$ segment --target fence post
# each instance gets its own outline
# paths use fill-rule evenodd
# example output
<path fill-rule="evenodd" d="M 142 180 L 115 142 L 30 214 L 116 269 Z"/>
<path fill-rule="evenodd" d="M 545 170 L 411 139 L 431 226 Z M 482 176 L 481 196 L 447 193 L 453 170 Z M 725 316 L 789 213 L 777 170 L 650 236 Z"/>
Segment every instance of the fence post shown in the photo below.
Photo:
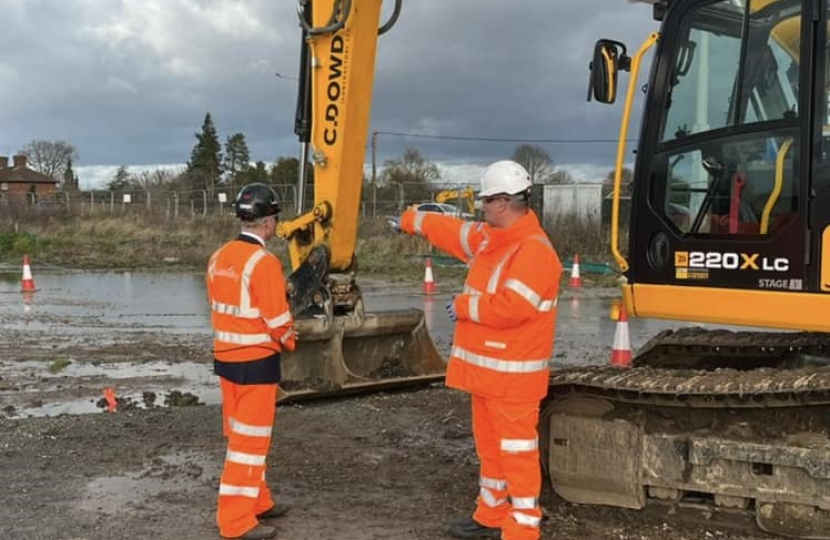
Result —
<path fill-rule="evenodd" d="M 151 194 L 149 190 L 146 191 L 147 199 L 146 206 L 147 208 L 148 214 L 151 209 Z"/>
<path fill-rule="evenodd" d="M 110 212 L 111 214 L 114 213 L 114 191 L 111 190 L 110 195 L 111 193 L 110 202 Z"/>
<path fill-rule="evenodd" d="M 204 190 L 202 190 L 203 196 L 203 214 L 202 212 L 203 217 L 206 217 L 207 213 L 207 192 Z"/>
<path fill-rule="evenodd" d="M 178 219 L 179 206 L 179 202 L 178 193 L 174 191 L 173 195 L 174 201 L 174 206 L 173 215 L 174 219 Z"/>

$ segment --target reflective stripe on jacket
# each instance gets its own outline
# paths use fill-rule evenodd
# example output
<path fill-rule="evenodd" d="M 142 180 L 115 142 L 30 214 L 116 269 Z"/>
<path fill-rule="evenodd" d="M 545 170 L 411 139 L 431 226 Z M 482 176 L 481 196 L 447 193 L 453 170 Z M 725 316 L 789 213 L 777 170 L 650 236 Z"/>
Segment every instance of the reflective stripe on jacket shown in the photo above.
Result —
<path fill-rule="evenodd" d="M 293 321 L 286 298 L 283 272 L 279 259 L 262 246 L 255 238 L 241 234 L 237 239 L 224 245 L 211 256 L 206 278 L 214 331 L 214 354 L 217 361 L 230 363 L 249 362 L 272 356 L 282 350 L 282 341 L 293 332 Z"/>
<path fill-rule="evenodd" d="M 463 292 L 455 297 L 455 309 L 458 317 L 446 380 L 446 385 L 484 396 L 517 400 L 540 399 L 548 393 L 549 361 L 553 353 L 559 284 L 562 268 L 558 257 L 534 213 L 530 212 L 508 228 L 502 229 L 437 214 L 408 211 L 400 218 L 403 231 L 422 235 L 437 247 L 468 263 L 469 269 Z"/>

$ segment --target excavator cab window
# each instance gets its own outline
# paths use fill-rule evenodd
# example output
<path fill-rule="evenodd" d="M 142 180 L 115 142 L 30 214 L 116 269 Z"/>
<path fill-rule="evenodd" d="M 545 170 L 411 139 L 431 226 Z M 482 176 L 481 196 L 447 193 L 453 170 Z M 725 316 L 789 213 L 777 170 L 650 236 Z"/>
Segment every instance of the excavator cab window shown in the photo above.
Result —
<path fill-rule="evenodd" d="M 830 38 L 825 42 L 823 81 L 819 82 L 823 97 L 822 104 L 823 110 L 818 111 L 816 115 L 821 135 L 821 151 L 817 153 L 812 185 L 813 190 L 819 195 L 830 196 Z M 830 37 L 830 22 L 825 30 L 826 35 Z M 830 7 L 828 7 L 828 17 L 830 17 Z"/>
<path fill-rule="evenodd" d="M 722 0 L 694 7 L 684 20 L 675 48 L 659 148 L 652 169 L 665 171 L 666 184 L 650 190 L 651 201 L 677 231 L 685 235 L 770 235 L 794 218 L 798 208 L 798 112 L 801 9 L 799 4 L 782 0 L 750 0 L 746 3 Z"/>

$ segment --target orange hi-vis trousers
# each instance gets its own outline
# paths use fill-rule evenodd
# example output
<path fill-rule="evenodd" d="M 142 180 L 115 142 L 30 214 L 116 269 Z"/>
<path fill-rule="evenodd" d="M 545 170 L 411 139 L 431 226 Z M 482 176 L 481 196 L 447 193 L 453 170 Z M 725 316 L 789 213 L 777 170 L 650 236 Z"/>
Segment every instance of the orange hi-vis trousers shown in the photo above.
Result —
<path fill-rule="evenodd" d="M 541 477 L 537 428 L 539 413 L 539 401 L 508 401 L 472 395 L 472 407 L 473 429 L 477 453 L 480 460 L 479 494 L 473 520 L 487 527 L 502 528 L 502 540 L 538 540 L 540 536 L 539 527 L 542 515 L 538 500 L 541 487 Z"/>
<path fill-rule="evenodd" d="M 242 385 L 220 378 L 222 395 L 223 433 L 228 440 L 227 451 L 219 491 L 217 521 L 221 536 L 231 538 L 240 536 L 258 525 L 256 515 L 270 509 L 275 504 L 265 480 L 266 458 L 269 450 L 276 409 L 277 384 Z"/>

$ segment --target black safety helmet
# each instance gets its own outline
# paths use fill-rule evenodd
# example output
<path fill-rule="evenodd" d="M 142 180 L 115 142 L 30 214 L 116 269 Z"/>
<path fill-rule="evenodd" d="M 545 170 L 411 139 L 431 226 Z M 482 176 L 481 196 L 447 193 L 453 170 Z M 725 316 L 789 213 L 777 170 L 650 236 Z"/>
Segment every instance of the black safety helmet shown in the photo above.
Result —
<path fill-rule="evenodd" d="M 253 183 L 245 186 L 241 189 L 234 200 L 233 204 L 237 217 L 244 221 L 253 221 L 257 219 L 278 214 L 281 210 L 281 206 L 278 198 L 275 192 L 268 185 L 261 183 Z"/>

